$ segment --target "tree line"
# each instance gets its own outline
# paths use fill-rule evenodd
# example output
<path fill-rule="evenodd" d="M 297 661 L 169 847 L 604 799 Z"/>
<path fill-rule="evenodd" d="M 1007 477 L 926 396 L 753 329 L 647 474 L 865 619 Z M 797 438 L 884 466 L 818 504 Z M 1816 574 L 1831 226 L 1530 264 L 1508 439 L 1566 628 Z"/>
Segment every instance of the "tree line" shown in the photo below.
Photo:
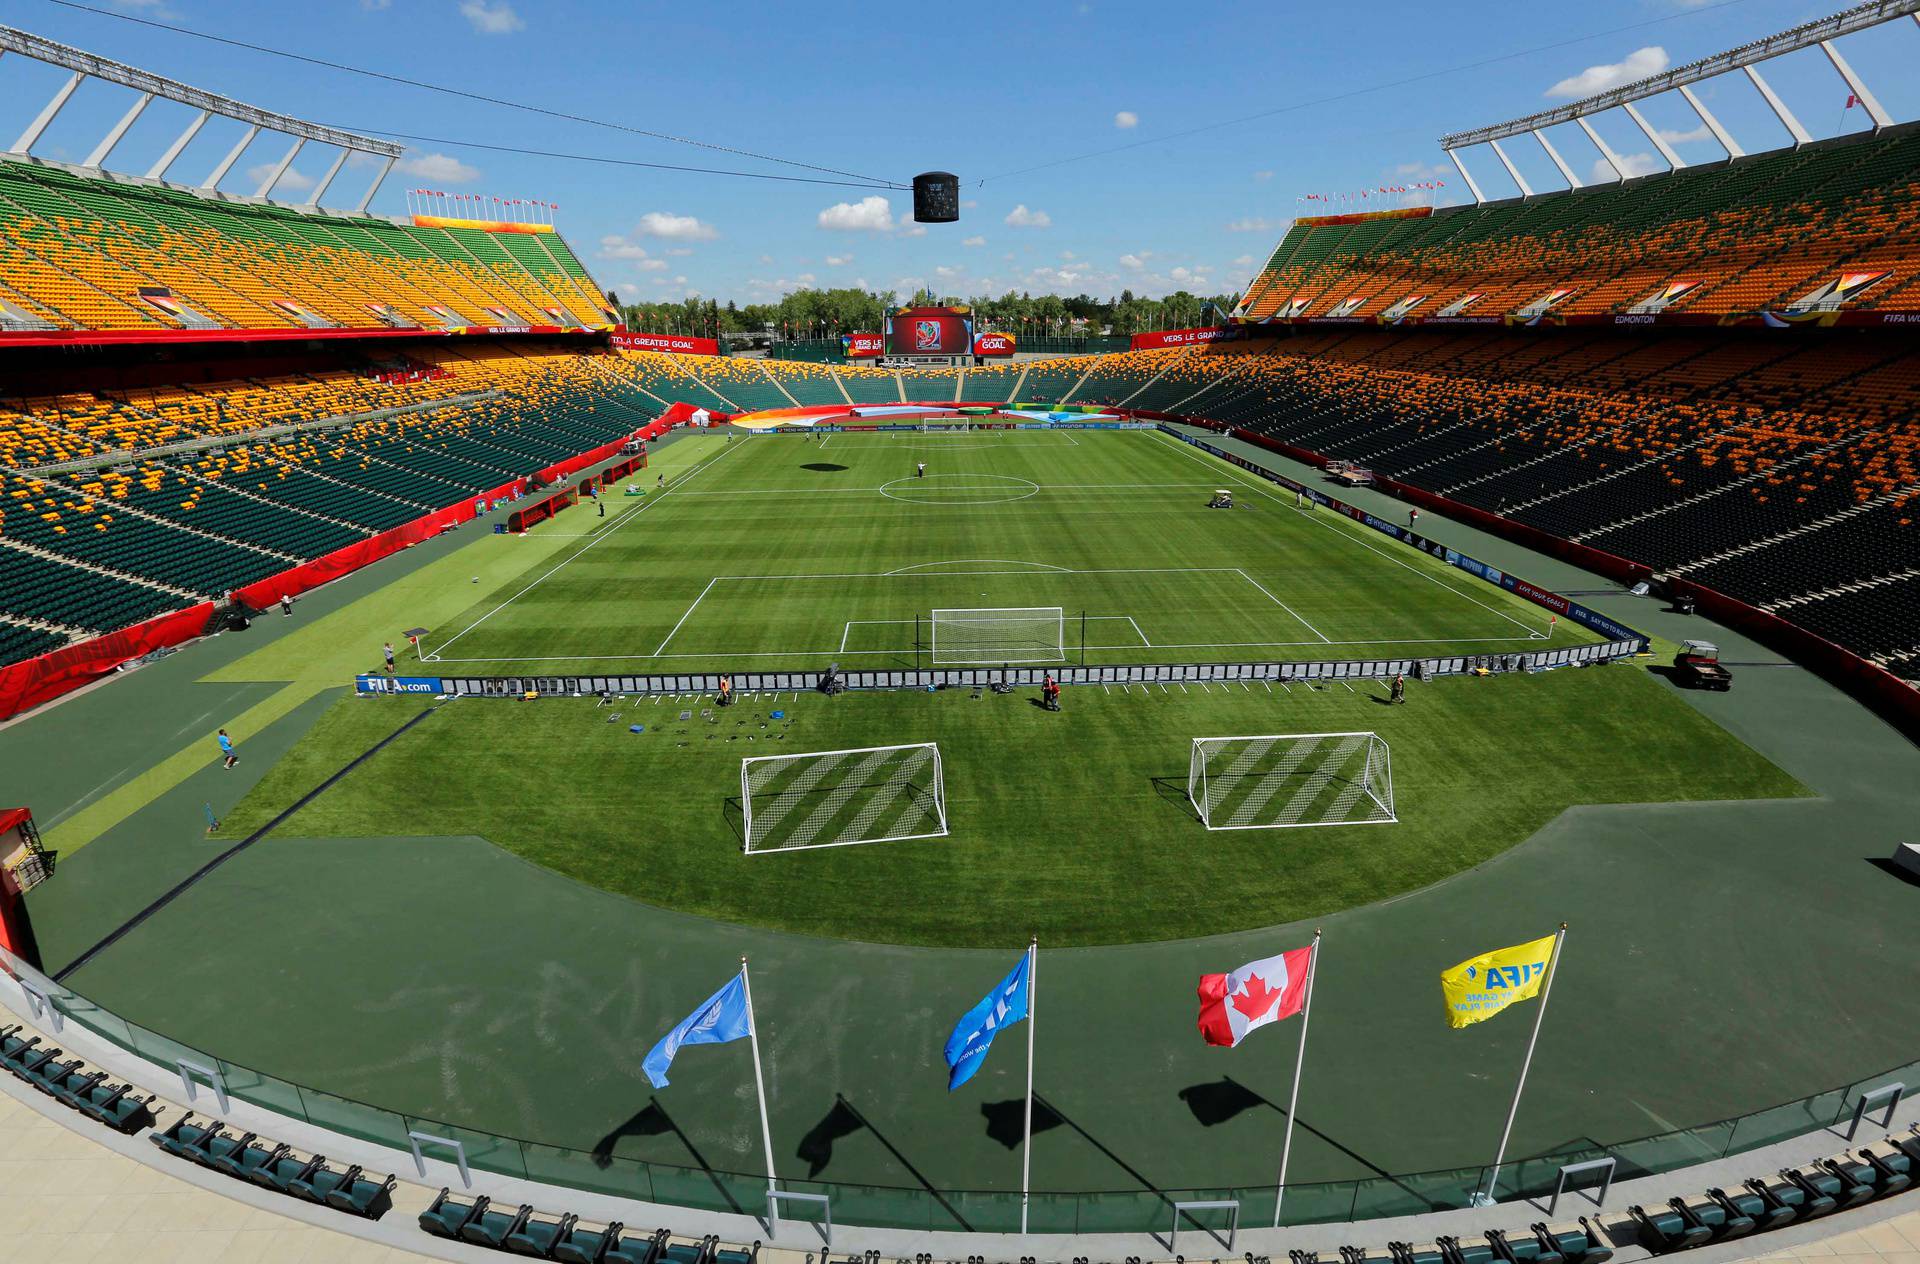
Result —
<path fill-rule="evenodd" d="M 1134 295 L 1129 289 L 1105 300 L 1083 294 L 1070 297 L 1013 292 L 962 299 L 921 290 L 902 299 L 896 292 L 839 288 L 794 290 L 773 304 L 742 304 L 699 298 L 651 303 L 622 303 L 610 292 L 608 302 L 620 310 L 628 328 L 643 332 L 719 337 L 731 334 L 769 334 L 778 339 L 828 338 L 855 332 L 879 333 L 885 312 L 903 305 L 965 305 L 973 308 L 977 331 L 997 330 L 1020 336 L 1127 334 L 1154 330 L 1193 327 L 1222 321 L 1238 301 L 1238 294 L 1198 295 L 1183 290 L 1155 299 Z"/>

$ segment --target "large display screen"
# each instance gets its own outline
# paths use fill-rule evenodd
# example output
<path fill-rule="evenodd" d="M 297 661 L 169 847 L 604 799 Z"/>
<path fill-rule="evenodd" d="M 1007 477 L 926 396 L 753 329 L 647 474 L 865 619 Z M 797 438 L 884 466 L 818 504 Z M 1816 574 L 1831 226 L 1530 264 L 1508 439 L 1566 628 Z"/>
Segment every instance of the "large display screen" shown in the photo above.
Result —
<path fill-rule="evenodd" d="M 886 348 L 888 356 L 937 355 L 962 356 L 972 354 L 973 338 L 970 307 L 904 307 L 891 312 L 886 321 Z"/>

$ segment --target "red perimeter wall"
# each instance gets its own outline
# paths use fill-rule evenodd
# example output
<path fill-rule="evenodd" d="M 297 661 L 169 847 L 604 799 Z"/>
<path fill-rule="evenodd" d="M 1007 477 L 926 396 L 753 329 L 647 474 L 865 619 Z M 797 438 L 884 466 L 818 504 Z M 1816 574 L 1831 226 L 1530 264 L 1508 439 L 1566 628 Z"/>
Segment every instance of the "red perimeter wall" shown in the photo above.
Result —
<path fill-rule="evenodd" d="M 1795 624 L 1720 592 L 1683 580 L 1668 581 L 1674 593 L 1694 596 L 1700 612 L 1805 666 L 1872 709 L 1910 739 L 1920 742 L 1920 692 L 1887 670 Z M 1537 529 L 1393 479 L 1379 478 L 1376 484 L 1411 504 L 1430 509 L 1513 542 L 1629 585 L 1652 578 L 1651 567 L 1548 534 Z M 1200 425 L 1317 467 L 1325 467 L 1330 458 L 1253 432 L 1202 419 L 1130 410 L 1139 415 Z"/>
<path fill-rule="evenodd" d="M 204 634 L 216 606 L 210 601 L 95 638 L 66 646 L 25 662 L 0 667 L 0 721 L 50 701 L 155 650 L 177 646 Z M 282 595 L 297 596 L 476 517 L 478 501 L 494 502 L 524 494 L 526 481 L 517 479 L 234 591 L 235 599 L 255 609 L 269 609 Z M 616 440 L 538 471 L 542 482 L 556 481 L 618 454 L 625 439 Z M 667 428 L 657 421 L 641 432 L 641 437 L 655 438 Z"/>

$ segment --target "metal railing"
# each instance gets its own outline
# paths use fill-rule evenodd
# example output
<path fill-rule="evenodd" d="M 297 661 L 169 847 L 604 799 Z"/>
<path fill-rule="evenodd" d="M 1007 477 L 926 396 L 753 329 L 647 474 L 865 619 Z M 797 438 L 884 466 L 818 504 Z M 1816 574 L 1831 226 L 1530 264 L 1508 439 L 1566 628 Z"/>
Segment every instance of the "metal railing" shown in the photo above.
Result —
<path fill-rule="evenodd" d="M 288 1081 L 226 1059 L 117 1016 L 48 978 L 0 947 L 0 965 L 68 1021 L 155 1065 L 149 1086 L 176 1080 L 182 1062 L 213 1069 L 231 1097 L 311 1125 L 404 1152 L 417 1132 L 458 1141 L 474 1170 L 654 1203 L 722 1213 L 758 1215 L 766 1208 L 766 1175 L 651 1162 L 506 1136 L 361 1102 Z M 1861 1105 L 1891 1081 L 1916 1082 L 1918 1061 L 1749 1113 L 1660 1133 L 1508 1161 L 1497 1194 L 1503 1200 L 1552 1197 L 1563 1165 L 1611 1156 L 1619 1179 L 1659 1174 L 1726 1158 L 1821 1130 L 1835 1130 L 1836 1148 Z M 835 1224 L 936 1231 L 1016 1232 L 1021 1219 L 1019 1190 L 956 1190 L 781 1178 L 783 1192 L 827 1195 Z M 1276 1190 L 1270 1185 L 1033 1192 L 1030 1209 L 1030 1230 L 1050 1234 L 1163 1232 L 1176 1202 L 1235 1201 L 1244 1224 L 1271 1224 Z M 1337 1223 L 1466 1209 L 1489 1176 L 1485 1165 L 1286 1186 L 1283 1224 Z"/>

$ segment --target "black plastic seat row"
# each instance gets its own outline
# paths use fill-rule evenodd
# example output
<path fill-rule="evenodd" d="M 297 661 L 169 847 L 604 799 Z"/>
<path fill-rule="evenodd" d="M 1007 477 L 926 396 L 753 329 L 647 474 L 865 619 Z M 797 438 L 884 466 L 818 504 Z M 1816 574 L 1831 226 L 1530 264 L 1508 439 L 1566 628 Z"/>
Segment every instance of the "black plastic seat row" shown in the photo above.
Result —
<path fill-rule="evenodd" d="M 37 1090 L 115 1130 L 130 1135 L 152 1126 L 155 1118 L 154 1095 L 139 1096 L 131 1084 L 114 1084 L 104 1071 L 90 1071 L 79 1057 L 61 1061 L 62 1049 L 41 1047 L 39 1036 L 24 1036 L 22 1026 L 15 1025 L 0 1032 L 0 1065 Z"/>
<path fill-rule="evenodd" d="M 1583 1219 L 1551 1226 L 1539 1221 L 1522 1230 L 1491 1230 L 1478 1239 L 1443 1237 L 1428 1245 L 1390 1242 L 1385 1249 L 1341 1248 L 1341 1264 L 1604 1264 L 1615 1254 L 1594 1225 Z M 1318 1264 L 1314 1252 L 1293 1252 L 1294 1264 Z"/>
<path fill-rule="evenodd" d="M 166 1152 L 237 1179 L 246 1180 L 279 1193 L 369 1219 L 378 1219 L 391 1208 L 391 1193 L 398 1181 L 393 1176 L 377 1177 L 366 1174 L 359 1164 L 335 1170 L 322 1155 L 299 1156 L 286 1144 L 267 1141 L 250 1132 L 239 1136 L 228 1135 L 217 1121 L 195 1122 L 191 1111 L 165 1130 L 152 1133 L 151 1141 Z"/>
<path fill-rule="evenodd" d="M 1920 1154 L 1920 1137 L 1912 1141 L 1891 1141 L 1782 1171 L 1776 1180 L 1750 1180 L 1736 1193 L 1716 1188 L 1701 1196 L 1670 1199 L 1665 1207 L 1651 1210 L 1637 1204 L 1629 1210 L 1641 1244 L 1651 1251 L 1664 1253 L 1742 1237 L 1799 1220 L 1812 1219 L 1909 1189 Z"/>
<path fill-rule="evenodd" d="M 748 1247 L 725 1247 L 716 1236 L 678 1240 L 664 1227 L 650 1234 L 630 1233 L 617 1221 L 596 1229 L 582 1226 L 578 1215 L 542 1216 L 528 1203 L 509 1211 L 500 1210 L 484 1195 L 467 1202 L 453 1197 L 449 1188 L 443 1188 L 418 1219 L 421 1228 L 432 1236 L 469 1243 L 532 1258 L 549 1259 L 572 1264 L 755 1264 L 761 1246 L 758 1240 Z"/>

